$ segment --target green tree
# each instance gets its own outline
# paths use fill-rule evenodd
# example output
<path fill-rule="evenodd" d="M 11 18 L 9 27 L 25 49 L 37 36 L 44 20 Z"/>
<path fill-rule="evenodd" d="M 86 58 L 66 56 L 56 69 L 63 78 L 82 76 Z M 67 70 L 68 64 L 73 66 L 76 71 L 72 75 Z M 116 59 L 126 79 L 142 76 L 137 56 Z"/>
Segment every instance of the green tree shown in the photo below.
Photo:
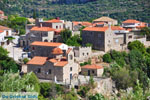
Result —
<path fill-rule="evenodd" d="M 48 83 L 43 82 L 41 83 L 40 84 L 40 93 L 46 98 L 50 97 L 50 92 L 52 92 L 51 85 L 52 84 Z"/>
<path fill-rule="evenodd" d="M 67 43 L 67 40 L 72 36 L 72 32 L 68 29 L 64 29 L 66 30 L 62 30 L 61 33 L 60 33 L 64 43 Z"/>
<path fill-rule="evenodd" d="M 97 94 L 89 96 L 89 100 L 106 100 L 102 94 L 98 94 L 97 92 Z"/>
<path fill-rule="evenodd" d="M 82 37 L 81 39 L 79 35 L 75 35 L 73 36 L 66 41 L 66 44 L 70 46 L 81 46 L 82 41 Z"/>
<path fill-rule="evenodd" d="M 150 40 L 150 28 L 149 27 L 145 27 L 141 29 L 141 33 L 142 35 L 146 35 L 148 40 Z"/>
<path fill-rule="evenodd" d="M 131 50 L 135 49 L 138 50 L 144 54 L 146 53 L 146 49 L 144 45 L 144 44 L 137 40 L 136 41 L 130 42 L 128 45 L 128 49 Z"/>
<path fill-rule="evenodd" d="M 103 56 L 103 61 L 109 63 L 113 62 L 112 61 L 112 59 L 109 53 L 105 54 Z"/>
<path fill-rule="evenodd" d="M 125 68 L 118 68 L 120 69 L 113 72 L 112 73 L 112 79 L 115 80 L 116 86 L 118 89 L 127 89 L 128 87 L 132 87 L 133 86 L 132 77 L 133 76 L 130 76 L 129 70 Z"/>
<path fill-rule="evenodd" d="M 28 58 L 24 58 L 23 61 L 25 65 L 29 60 Z"/>

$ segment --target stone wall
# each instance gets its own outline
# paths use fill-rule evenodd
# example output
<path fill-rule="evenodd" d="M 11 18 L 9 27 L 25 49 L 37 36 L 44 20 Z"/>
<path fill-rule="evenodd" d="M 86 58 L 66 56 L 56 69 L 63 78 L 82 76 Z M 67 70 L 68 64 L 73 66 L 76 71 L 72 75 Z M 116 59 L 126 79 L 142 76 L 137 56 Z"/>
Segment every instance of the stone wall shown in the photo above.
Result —
<path fill-rule="evenodd" d="M 82 61 L 87 60 L 91 57 L 92 53 L 92 51 L 91 47 L 77 47 L 73 48 L 73 49 L 75 56 L 76 61 Z"/>

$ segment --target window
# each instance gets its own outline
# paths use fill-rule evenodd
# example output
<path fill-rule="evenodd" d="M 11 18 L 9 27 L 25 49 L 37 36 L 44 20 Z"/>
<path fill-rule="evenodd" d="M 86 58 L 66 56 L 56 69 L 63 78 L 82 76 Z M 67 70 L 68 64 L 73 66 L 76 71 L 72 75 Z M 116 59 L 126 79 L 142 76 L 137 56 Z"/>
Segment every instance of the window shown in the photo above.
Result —
<path fill-rule="evenodd" d="M 32 47 L 32 50 L 35 50 L 35 47 Z"/>
<path fill-rule="evenodd" d="M 93 75 L 94 74 L 94 70 L 92 70 Z"/>
<path fill-rule="evenodd" d="M 61 30 L 61 26 L 60 24 L 60 28 Z"/>
<path fill-rule="evenodd" d="M 58 29 L 58 26 L 56 26 L 56 29 Z"/>
<path fill-rule="evenodd" d="M 73 56 L 71 55 L 69 57 L 71 61 L 73 58 Z"/>
<path fill-rule="evenodd" d="M 86 54 L 89 55 L 89 53 Z"/>
<path fill-rule="evenodd" d="M 36 72 L 41 73 L 41 68 L 38 68 L 38 71 Z"/>
<path fill-rule="evenodd" d="M 131 39 L 132 37 L 132 35 L 131 35 L 127 38 Z"/>
<path fill-rule="evenodd" d="M 70 79 L 72 79 L 72 74 L 70 74 Z"/>
<path fill-rule="evenodd" d="M 83 55 L 84 57 L 84 52 Z"/>
<path fill-rule="evenodd" d="M 7 30 L 6 32 L 6 36 L 10 35 L 9 34 Z"/>
<path fill-rule="evenodd" d="M 120 41 L 117 39 L 114 41 L 117 43 Z"/>
<path fill-rule="evenodd" d="M 72 71 L 72 67 L 70 67 L 70 71 Z"/>
<path fill-rule="evenodd" d="M 48 72 L 48 74 L 51 74 L 51 69 L 49 69 Z"/>

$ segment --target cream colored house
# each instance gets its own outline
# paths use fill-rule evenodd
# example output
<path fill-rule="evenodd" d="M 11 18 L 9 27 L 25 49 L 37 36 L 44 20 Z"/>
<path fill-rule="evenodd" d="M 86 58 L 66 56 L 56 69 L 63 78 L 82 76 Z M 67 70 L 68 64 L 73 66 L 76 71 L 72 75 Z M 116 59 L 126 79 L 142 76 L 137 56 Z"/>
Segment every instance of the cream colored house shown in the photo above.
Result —
<path fill-rule="evenodd" d="M 114 19 L 104 16 L 102 17 L 101 17 L 97 19 L 94 20 L 93 23 L 98 23 L 103 22 L 109 25 L 117 25 L 118 23 L 118 21 Z"/>

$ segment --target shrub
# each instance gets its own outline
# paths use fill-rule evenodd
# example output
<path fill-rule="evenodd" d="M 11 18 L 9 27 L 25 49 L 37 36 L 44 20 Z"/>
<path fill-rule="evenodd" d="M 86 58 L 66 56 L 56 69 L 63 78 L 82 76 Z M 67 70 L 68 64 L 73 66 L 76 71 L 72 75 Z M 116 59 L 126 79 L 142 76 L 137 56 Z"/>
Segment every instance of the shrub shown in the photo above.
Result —
<path fill-rule="evenodd" d="M 105 54 L 103 57 L 103 61 L 109 63 L 113 62 L 112 61 L 112 59 L 109 53 Z"/>

